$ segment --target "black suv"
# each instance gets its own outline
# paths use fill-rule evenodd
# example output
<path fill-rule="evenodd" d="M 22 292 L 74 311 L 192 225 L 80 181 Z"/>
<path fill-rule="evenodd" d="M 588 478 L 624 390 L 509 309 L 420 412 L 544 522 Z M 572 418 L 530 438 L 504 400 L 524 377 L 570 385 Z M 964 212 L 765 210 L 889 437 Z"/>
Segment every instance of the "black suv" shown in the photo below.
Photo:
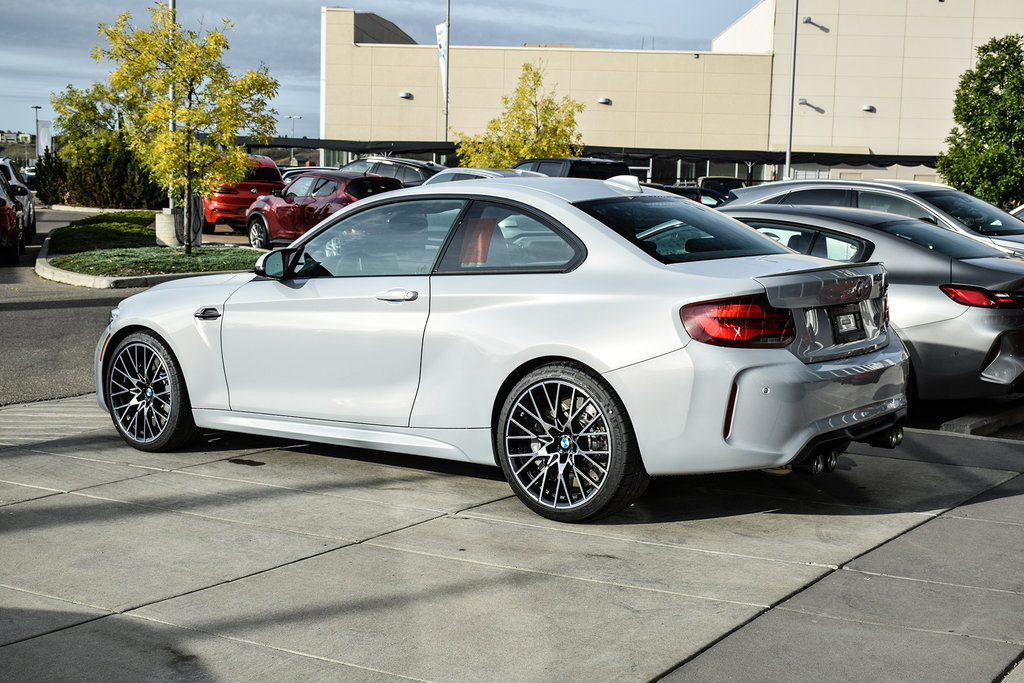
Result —
<path fill-rule="evenodd" d="M 559 177 L 572 177 L 598 179 L 602 180 L 621 175 L 630 175 L 629 167 L 625 162 L 596 158 L 572 157 L 561 157 L 557 158 L 533 158 L 518 162 L 513 168 L 538 172 L 546 176 Z"/>
<path fill-rule="evenodd" d="M 422 185 L 426 179 L 444 169 L 445 167 L 432 162 L 392 157 L 367 157 L 350 162 L 340 168 L 340 170 L 353 172 L 370 174 L 394 178 L 400 181 L 404 187 L 410 187 Z"/>

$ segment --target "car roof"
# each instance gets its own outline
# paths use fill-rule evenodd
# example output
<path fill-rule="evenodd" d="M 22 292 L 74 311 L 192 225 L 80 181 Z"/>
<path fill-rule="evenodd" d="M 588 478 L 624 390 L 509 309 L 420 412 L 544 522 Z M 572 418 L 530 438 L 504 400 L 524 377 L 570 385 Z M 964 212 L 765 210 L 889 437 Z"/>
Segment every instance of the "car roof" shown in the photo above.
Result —
<path fill-rule="evenodd" d="M 399 182 L 393 178 L 360 172 L 352 171 L 345 171 L 333 169 L 309 169 L 311 170 L 290 174 L 290 180 L 294 180 L 300 177 L 306 176 L 310 176 L 330 178 L 341 180 L 350 180 L 360 178 L 385 178 L 390 181 Z"/>
<path fill-rule="evenodd" d="M 408 197 L 426 195 L 478 195 L 517 198 L 525 202 L 532 198 L 556 199 L 571 203 L 607 198 L 646 195 L 665 197 L 689 202 L 689 200 L 662 191 L 649 188 L 642 188 L 633 176 L 600 180 L 570 177 L 544 177 L 517 177 L 483 178 L 469 182 L 459 182 L 427 184 L 390 193 L 391 197 L 403 196 Z"/>
<path fill-rule="evenodd" d="M 803 218 L 821 218 L 869 227 L 904 221 L 909 222 L 921 222 L 915 218 L 877 211 L 857 208 L 810 205 L 746 204 L 727 204 L 717 209 L 723 213 L 729 215 L 741 214 L 780 218 L 786 217 Z"/>
<path fill-rule="evenodd" d="M 923 181 L 891 179 L 840 179 L 818 178 L 775 181 L 758 185 L 734 189 L 730 192 L 737 197 L 758 196 L 771 196 L 794 190 L 818 187 L 843 188 L 881 189 L 898 190 L 911 193 L 915 193 L 931 190 L 956 190 L 945 184 Z"/>

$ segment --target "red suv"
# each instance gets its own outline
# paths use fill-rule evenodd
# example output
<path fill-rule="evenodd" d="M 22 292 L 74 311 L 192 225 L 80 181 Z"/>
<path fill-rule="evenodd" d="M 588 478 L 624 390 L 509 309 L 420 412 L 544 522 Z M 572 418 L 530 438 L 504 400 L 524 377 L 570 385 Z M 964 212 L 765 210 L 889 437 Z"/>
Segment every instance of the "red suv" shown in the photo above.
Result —
<path fill-rule="evenodd" d="M 12 188 L 4 176 L 0 173 L 0 260 L 13 264 L 17 264 L 21 255 L 25 250 L 25 236 L 23 230 L 23 212 Z"/>
<path fill-rule="evenodd" d="M 203 233 L 213 233 L 217 224 L 224 223 L 236 229 L 246 226 L 246 211 L 257 198 L 270 194 L 275 190 L 281 190 L 284 186 L 281 174 L 275 162 L 268 157 L 259 155 L 250 155 L 249 159 L 252 164 L 252 168 L 244 179 L 237 184 L 225 185 L 214 191 L 212 195 L 203 199 L 204 222 Z"/>
<path fill-rule="evenodd" d="M 247 211 L 249 243 L 256 248 L 267 249 L 272 242 L 283 241 L 290 242 L 339 209 L 360 199 L 403 187 L 402 183 L 395 178 L 370 175 L 356 172 L 317 170 L 303 173 L 295 177 L 286 188 L 256 199 Z"/>

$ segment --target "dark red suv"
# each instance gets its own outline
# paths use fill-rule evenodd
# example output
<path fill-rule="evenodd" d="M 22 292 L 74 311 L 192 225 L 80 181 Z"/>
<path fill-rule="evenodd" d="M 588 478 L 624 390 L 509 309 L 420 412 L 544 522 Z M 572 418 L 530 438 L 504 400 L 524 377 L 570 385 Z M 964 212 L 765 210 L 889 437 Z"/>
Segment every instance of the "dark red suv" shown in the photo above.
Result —
<path fill-rule="evenodd" d="M 269 248 L 272 242 L 290 242 L 339 209 L 360 199 L 404 187 L 402 183 L 394 178 L 342 171 L 318 170 L 301 173 L 282 190 L 259 198 L 247 209 L 248 240 L 253 247 L 264 249 Z"/>
<path fill-rule="evenodd" d="M 14 191 L 4 176 L 0 173 L 0 262 L 17 264 L 20 258 L 20 254 L 25 251 L 25 241 L 23 212 Z"/>
<path fill-rule="evenodd" d="M 242 182 L 232 185 L 225 185 L 219 188 L 209 197 L 203 198 L 204 224 L 203 233 L 213 233 L 217 224 L 226 224 L 234 228 L 243 228 L 246 224 L 246 213 L 251 204 L 259 197 L 271 194 L 275 190 L 280 190 L 285 186 L 280 172 L 274 161 L 268 157 L 259 155 L 249 155 L 253 167 Z"/>

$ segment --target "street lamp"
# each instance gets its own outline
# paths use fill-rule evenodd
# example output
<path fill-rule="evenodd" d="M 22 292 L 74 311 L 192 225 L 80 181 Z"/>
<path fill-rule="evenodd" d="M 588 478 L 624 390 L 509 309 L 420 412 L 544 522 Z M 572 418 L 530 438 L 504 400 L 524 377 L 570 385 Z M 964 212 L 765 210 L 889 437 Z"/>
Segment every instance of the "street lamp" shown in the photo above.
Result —
<path fill-rule="evenodd" d="M 38 164 L 39 152 L 39 122 L 38 113 L 41 108 L 41 105 L 31 105 L 34 110 L 35 120 L 35 142 L 36 146 L 35 163 Z"/>
<path fill-rule="evenodd" d="M 291 138 L 295 138 L 295 120 L 303 117 L 299 115 L 287 115 L 283 118 L 291 119 Z M 294 155 L 294 147 L 290 147 L 290 157 L 289 166 L 296 166 L 296 161 Z"/>

